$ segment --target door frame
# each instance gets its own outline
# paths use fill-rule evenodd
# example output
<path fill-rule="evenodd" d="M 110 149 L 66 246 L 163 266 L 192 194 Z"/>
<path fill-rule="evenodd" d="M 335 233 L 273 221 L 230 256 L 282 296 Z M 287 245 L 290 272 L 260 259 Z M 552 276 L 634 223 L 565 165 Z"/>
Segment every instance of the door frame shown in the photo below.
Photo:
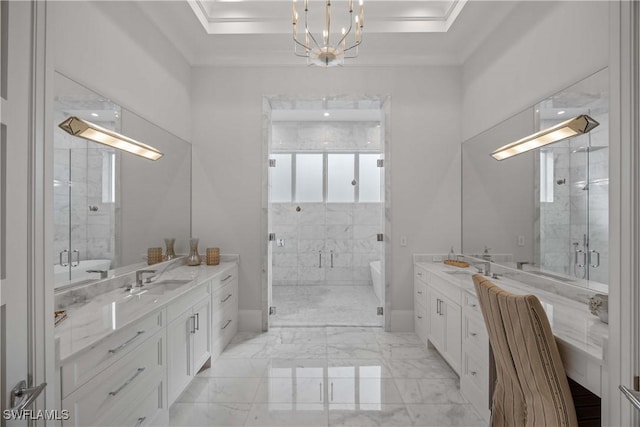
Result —
<path fill-rule="evenodd" d="M 262 150 L 262 192 L 261 237 L 262 259 L 261 288 L 262 302 L 261 306 L 262 332 L 269 331 L 269 314 L 272 301 L 272 246 L 269 241 L 271 226 L 269 199 L 269 156 L 271 152 L 272 135 L 271 100 L 292 100 L 286 96 L 273 96 L 263 96 L 262 133 L 263 137 Z M 342 96 L 333 98 L 353 100 L 375 99 L 380 101 L 383 118 L 381 125 L 381 131 L 384 148 L 383 156 L 384 162 L 384 255 L 385 259 L 381 266 L 384 283 L 383 292 L 384 296 L 383 327 L 385 331 L 391 331 L 391 300 L 390 279 L 392 271 L 391 261 L 392 257 L 392 234 L 390 213 L 391 209 L 391 154 L 391 117 L 391 98 L 388 94 L 378 96 Z"/>
<path fill-rule="evenodd" d="M 610 249 L 609 336 L 607 352 L 607 372 L 603 373 L 608 381 L 603 381 L 603 410 L 603 425 L 636 425 L 640 420 L 639 415 L 617 388 L 621 384 L 633 389 L 633 377 L 640 374 L 640 314 L 637 309 L 640 299 L 640 267 L 637 263 L 640 252 L 640 150 L 638 143 L 640 136 L 640 80 L 640 55 L 638 39 L 640 32 L 640 4 L 620 0 L 609 4 L 610 46 L 610 91 L 611 95 L 610 136 L 611 145 L 610 168 Z"/>

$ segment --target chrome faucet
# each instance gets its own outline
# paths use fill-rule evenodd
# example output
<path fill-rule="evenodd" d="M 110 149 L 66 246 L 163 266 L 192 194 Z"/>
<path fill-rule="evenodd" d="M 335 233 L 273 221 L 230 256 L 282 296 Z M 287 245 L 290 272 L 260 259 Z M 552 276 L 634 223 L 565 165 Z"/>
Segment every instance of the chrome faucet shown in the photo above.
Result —
<path fill-rule="evenodd" d="M 473 265 L 477 269 L 478 273 L 482 273 L 486 276 L 491 276 L 491 263 L 488 261 L 484 262 L 480 262 Z M 481 265 L 485 268 L 479 268 L 478 265 Z"/>
<path fill-rule="evenodd" d="M 137 270 L 136 273 L 136 286 L 138 287 L 142 287 L 143 285 L 143 277 L 142 279 L 143 274 L 149 273 L 151 274 L 156 272 L 156 270 Z M 149 282 L 150 278 L 147 278 L 147 283 Z"/>
<path fill-rule="evenodd" d="M 108 270 L 90 269 L 91 270 L 86 270 L 87 273 L 99 273 L 100 275 L 100 279 L 104 279 L 108 277 Z"/>

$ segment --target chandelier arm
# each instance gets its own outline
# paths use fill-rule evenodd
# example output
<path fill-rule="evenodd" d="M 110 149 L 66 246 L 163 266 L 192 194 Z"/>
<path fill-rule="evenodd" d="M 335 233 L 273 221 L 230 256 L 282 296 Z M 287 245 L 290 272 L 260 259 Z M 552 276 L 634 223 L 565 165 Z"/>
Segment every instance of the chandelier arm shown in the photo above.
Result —
<path fill-rule="evenodd" d="M 331 0 L 327 0 L 326 5 L 326 36 L 324 45 L 326 47 L 330 45 L 331 25 Z"/>
<path fill-rule="evenodd" d="M 317 42 L 315 38 L 309 29 L 308 24 L 308 8 L 305 8 L 305 30 L 306 34 L 308 34 L 310 38 L 318 49 L 321 49 L 320 45 Z M 311 45 L 309 44 L 308 46 L 304 45 L 306 49 L 310 51 L 311 49 Z"/>
<path fill-rule="evenodd" d="M 350 11 L 350 24 L 349 28 L 341 38 L 336 46 L 338 46 L 343 43 L 343 42 L 351 32 L 352 30 L 353 24 L 353 20 L 351 19 L 353 14 L 353 11 Z M 345 51 L 349 49 L 344 49 L 344 51 Z M 353 46 L 349 48 L 350 50 Z"/>

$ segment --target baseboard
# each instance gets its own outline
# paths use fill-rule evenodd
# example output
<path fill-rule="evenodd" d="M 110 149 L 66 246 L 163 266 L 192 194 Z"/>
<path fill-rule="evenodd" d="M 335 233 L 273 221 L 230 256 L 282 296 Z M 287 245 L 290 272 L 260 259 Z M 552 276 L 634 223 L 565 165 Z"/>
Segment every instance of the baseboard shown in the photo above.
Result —
<path fill-rule="evenodd" d="M 242 332 L 262 332 L 262 310 L 239 310 L 238 317 L 238 330 Z"/>
<path fill-rule="evenodd" d="M 413 332 L 414 330 L 413 310 L 391 310 L 390 329 L 391 332 Z"/>

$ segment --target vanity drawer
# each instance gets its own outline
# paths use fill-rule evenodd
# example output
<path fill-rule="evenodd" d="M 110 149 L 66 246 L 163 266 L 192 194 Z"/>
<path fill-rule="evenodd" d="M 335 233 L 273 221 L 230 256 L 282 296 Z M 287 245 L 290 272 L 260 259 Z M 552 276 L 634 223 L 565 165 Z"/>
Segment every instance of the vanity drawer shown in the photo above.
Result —
<path fill-rule="evenodd" d="M 228 268 L 224 270 L 215 277 L 212 281 L 212 290 L 211 288 L 212 293 L 217 291 L 223 287 L 227 285 L 233 281 L 237 281 L 238 273 L 236 264 L 233 266 Z"/>
<path fill-rule="evenodd" d="M 151 426 L 168 425 L 169 422 L 168 411 L 163 401 L 164 389 L 164 380 L 160 382 L 151 388 L 151 389 L 143 400 L 135 403 L 132 407 L 133 409 L 122 418 L 119 413 L 109 414 L 102 419 L 97 425 L 111 426 L 115 425 L 122 426 L 133 426 L 138 427 Z"/>
<path fill-rule="evenodd" d="M 237 291 L 238 291 L 237 280 L 233 280 L 226 285 L 221 289 L 215 292 L 212 297 L 212 323 L 215 324 L 221 321 L 225 310 L 230 307 L 237 307 L 238 302 Z"/>
<path fill-rule="evenodd" d="M 200 301 L 210 297 L 210 281 L 205 281 L 185 294 L 172 301 L 167 308 L 167 324 L 171 322 Z"/>
<path fill-rule="evenodd" d="M 417 265 L 414 265 L 414 279 L 418 281 L 420 281 L 426 284 L 429 283 L 429 272 L 423 268 Z"/>
<path fill-rule="evenodd" d="M 137 347 L 150 337 L 163 328 L 164 311 L 160 310 L 146 317 L 134 324 L 117 332 L 103 340 L 75 359 L 64 363 L 61 367 L 61 389 L 63 398 L 67 396 L 109 366 Z"/>
<path fill-rule="evenodd" d="M 464 300 L 463 309 L 466 309 L 476 313 L 483 320 L 483 315 L 481 311 L 477 297 L 469 292 L 464 292 Z"/>
<path fill-rule="evenodd" d="M 113 419 L 109 414 L 118 414 L 127 409 L 134 399 L 149 388 L 150 383 L 157 383 L 158 378 L 164 378 L 164 331 L 160 331 L 137 348 L 129 353 L 64 399 L 61 406 L 70 411 L 70 418 L 64 425 L 83 426 L 94 425 L 101 420 Z"/>
<path fill-rule="evenodd" d="M 237 332 L 238 324 L 238 312 L 237 307 L 228 307 L 228 309 L 224 311 L 220 321 L 213 326 L 213 339 L 212 358 L 214 359 L 221 354 L 226 346 Z"/>
<path fill-rule="evenodd" d="M 484 357 L 483 355 L 476 354 L 476 352 L 464 351 L 463 358 L 463 366 L 462 375 L 480 390 L 488 390 L 488 376 L 489 368 L 488 357 Z"/>
<path fill-rule="evenodd" d="M 421 304 L 426 307 L 427 303 L 427 285 L 424 283 L 420 281 L 416 280 L 414 283 L 414 301 L 415 301 Z"/>
<path fill-rule="evenodd" d="M 488 348 L 488 335 L 484 323 L 475 316 L 466 314 L 463 314 L 463 342 L 484 350 Z"/>
<path fill-rule="evenodd" d="M 414 304 L 414 326 L 415 332 L 418 336 L 422 342 L 426 344 L 427 338 L 427 322 L 428 320 L 425 306 L 421 304 L 416 301 Z"/>

